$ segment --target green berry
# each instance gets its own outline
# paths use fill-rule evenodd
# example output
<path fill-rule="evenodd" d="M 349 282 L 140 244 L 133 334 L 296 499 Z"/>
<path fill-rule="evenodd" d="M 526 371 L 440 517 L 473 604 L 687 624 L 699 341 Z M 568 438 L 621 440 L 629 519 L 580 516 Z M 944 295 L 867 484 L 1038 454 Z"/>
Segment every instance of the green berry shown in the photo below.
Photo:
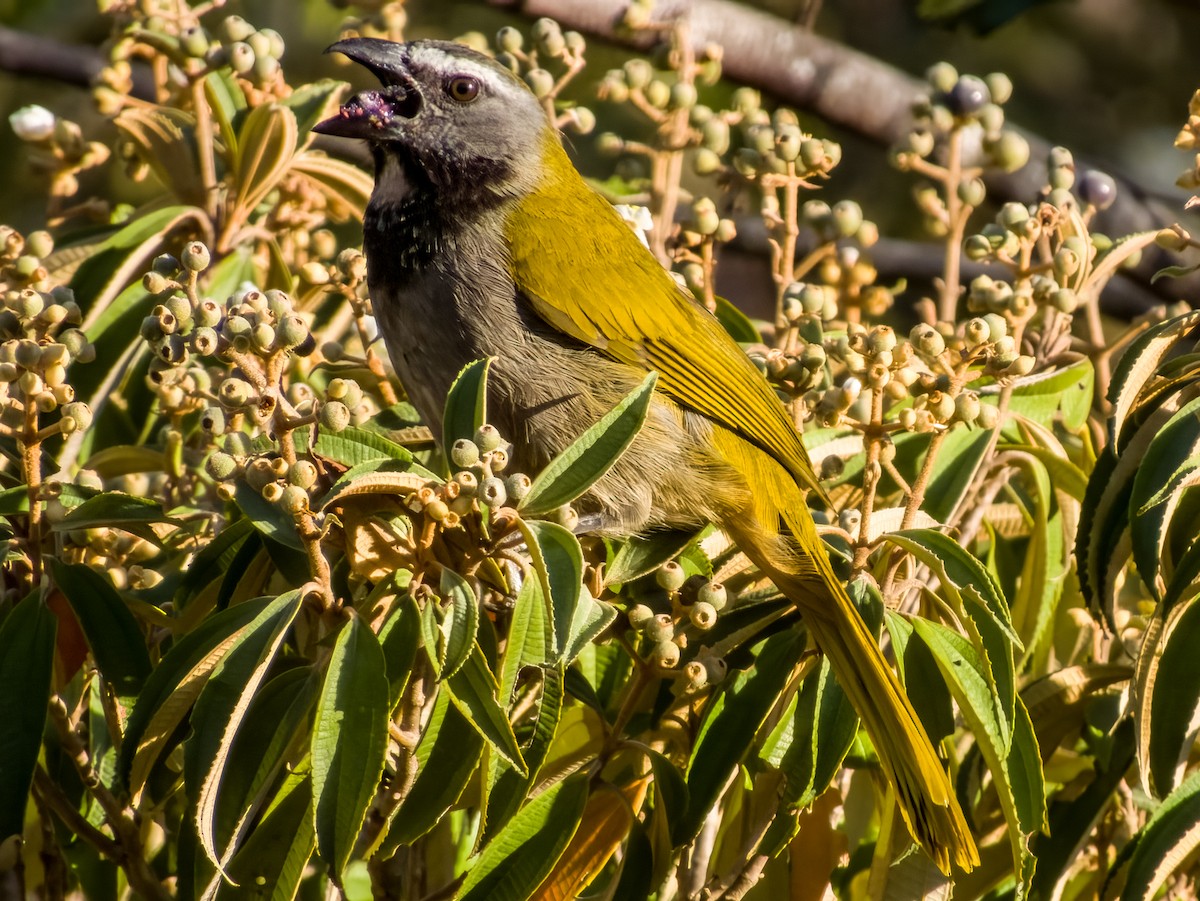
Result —
<path fill-rule="evenodd" d="M 659 666 L 666 669 L 674 668 L 679 662 L 681 653 L 679 648 L 673 641 L 665 640 L 657 643 L 650 658 Z"/>
<path fill-rule="evenodd" d="M 291 466 L 288 473 L 288 479 L 291 484 L 304 489 L 310 489 L 316 482 L 319 475 L 316 465 L 312 461 L 305 459 L 301 459 Z"/>
<path fill-rule="evenodd" d="M 728 603 L 728 591 L 722 582 L 709 581 L 702 585 L 698 593 L 698 602 L 705 603 L 712 607 L 715 611 L 721 611 Z M 840 463 L 840 458 L 834 457 L 826 459 L 837 459 Z"/>
<path fill-rule="evenodd" d="M 283 489 L 278 502 L 281 508 L 287 513 L 295 515 L 309 509 L 309 496 L 306 490 L 296 485 L 289 485 Z"/>
<path fill-rule="evenodd" d="M 656 573 L 656 581 L 660 588 L 666 591 L 678 591 L 683 585 L 686 580 L 686 573 L 677 561 L 668 561 L 660 566 Z"/>
<path fill-rule="evenodd" d="M 350 409 L 343 403 L 339 401 L 327 401 L 321 405 L 319 416 L 320 425 L 332 432 L 340 432 L 350 425 L 351 415 Z"/>
<path fill-rule="evenodd" d="M 717 611 L 712 604 L 700 601 L 691 606 L 688 612 L 689 618 L 693 626 L 701 630 L 707 630 L 711 628 L 716 624 L 717 618 Z"/>
<path fill-rule="evenodd" d="M 521 50 L 524 42 L 523 36 L 517 28 L 510 26 L 504 26 L 497 33 L 495 41 L 497 47 L 502 51 L 514 54 Z"/>
<path fill-rule="evenodd" d="M 455 441 L 451 448 L 451 460 L 454 466 L 465 469 L 475 465 L 480 459 L 479 447 L 469 439 L 462 438 Z"/>
<path fill-rule="evenodd" d="M 528 495 L 532 485 L 532 481 L 529 476 L 523 473 L 515 473 L 508 476 L 505 480 L 505 485 L 508 496 L 511 500 L 518 503 Z"/>
<path fill-rule="evenodd" d="M 507 500 L 507 494 L 504 481 L 497 477 L 489 477 L 480 484 L 478 491 L 478 495 L 481 501 L 490 507 L 496 507 L 503 506 Z"/>
<path fill-rule="evenodd" d="M 240 16 L 232 15 L 221 20 L 219 27 L 222 38 L 227 42 L 238 42 L 245 41 L 255 32 L 255 28 Z"/>
<path fill-rule="evenodd" d="M 631 627 L 637 630 L 641 630 L 648 621 L 652 619 L 654 615 L 652 610 L 647 606 L 643 604 L 636 604 L 627 611 L 627 617 Z"/>
<path fill-rule="evenodd" d="M 236 472 L 238 467 L 235 458 L 226 452 L 214 451 L 206 460 L 206 470 L 210 476 L 218 481 L 223 481 L 232 477 Z"/>
<path fill-rule="evenodd" d="M 246 75 L 253 70 L 256 59 L 254 52 L 250 45 L 242 41 L 238 41 L 229 45 L 227 49 L 230 68 L 239 75 Z"/>
<path fill-rule="evenodd" d="M 207 268 L 211 260 L 211 255 L 207 246 L 203 242 L 193 241 L 186 246 L 181 256 L 181 262 L 188 271 L 198 272 Z"/>
<path fill-rule="evenodd" d="M 668 641 L 673 638 L 675 631 L 675 624 L 671 616 L 667 614 L 658 614 L 643 623 L 642 631 L 648 640 L 655 642 Z"/>
<path fill-rule="evenodd" d="M 211 434 L 220 434 L 224 433 L 226 426 L 226 419 L 224 410 L 221 407 L 213 406 L 206 409 L 203 413 L 201 419 L 201 427 Z"/>
<path fill-rule="evenodd" d="M 477 446 L 480 453 L 486 453 L 500 447 L 506 442 L 495 427 L 489 424 L 485 424 L 477 430 L 474 441 Z"/>

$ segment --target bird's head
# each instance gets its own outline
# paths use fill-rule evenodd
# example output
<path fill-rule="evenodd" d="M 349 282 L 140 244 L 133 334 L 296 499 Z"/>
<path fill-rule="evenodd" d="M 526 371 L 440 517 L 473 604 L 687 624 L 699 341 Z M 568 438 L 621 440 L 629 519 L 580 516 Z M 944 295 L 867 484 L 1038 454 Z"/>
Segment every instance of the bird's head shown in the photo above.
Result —
<path fill-rule="evenodd" d="M 542 167 L 546 139 L 554 134 L 538 101 L 518 77 L 485 55 L 458 44 L 436 41 L 393 42 L 368 38 L 352 38 L 332 44 L 326 52 L 339 52 L 367 68 L 382 82 L 379 89 L 363 91 L 346 102 L 336 115 L 317 124 L 315 132 L 367 140 L 375 158 L 378 183 L 390 167 L 399 164 L 401 181 L 421 180 L 440 194 L 451 193 L 462 197 L 511 196 L 525 193 Z"/>

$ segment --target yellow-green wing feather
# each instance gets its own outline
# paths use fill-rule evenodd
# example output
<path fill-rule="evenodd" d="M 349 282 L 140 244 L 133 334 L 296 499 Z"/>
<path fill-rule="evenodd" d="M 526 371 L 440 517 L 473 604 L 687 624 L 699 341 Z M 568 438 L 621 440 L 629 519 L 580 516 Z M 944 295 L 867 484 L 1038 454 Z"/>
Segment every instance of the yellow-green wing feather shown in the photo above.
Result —
<path fill-rule="evenodd" d="M 821 491 L 804 447 L 784 408 L 760 373 L 714 317 L 683 293 L 614 210 L 577 175 L 564 156 L 547 167 L 550 176 L 543 189 L 524 198 L 507 223 L 513 279 L 541 318 L 562 332 L 628 364 L 660 373 L 659 387 L 675 401 L 741 435 L 780 462 L 806 490 Z M 579 236 L 564 249 L 563 235 Z"/>

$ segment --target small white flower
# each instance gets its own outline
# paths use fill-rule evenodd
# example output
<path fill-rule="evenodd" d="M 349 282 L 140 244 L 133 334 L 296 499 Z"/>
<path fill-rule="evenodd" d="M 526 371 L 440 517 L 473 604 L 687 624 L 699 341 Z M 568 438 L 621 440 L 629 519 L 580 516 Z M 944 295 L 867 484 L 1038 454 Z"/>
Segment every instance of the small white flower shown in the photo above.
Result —
<path fill-rule="evenodd" d="M 637 205 L 617 204 L 614 208 L 622 218 L 632 226 L 644 246 L 649 247 L 647 236 L 648 232 L 653 228 L 653 217 L 648 207 Z"/>
<path fill-rule="evenodd" d="M 11 126 L 18 137 L 24 141 L 35 142 L 46 140 L 53 135 L 57 118 L 50 110 L 38 105 L 30 105 L 17 110 L 10 115 L 9 120 Z"/>

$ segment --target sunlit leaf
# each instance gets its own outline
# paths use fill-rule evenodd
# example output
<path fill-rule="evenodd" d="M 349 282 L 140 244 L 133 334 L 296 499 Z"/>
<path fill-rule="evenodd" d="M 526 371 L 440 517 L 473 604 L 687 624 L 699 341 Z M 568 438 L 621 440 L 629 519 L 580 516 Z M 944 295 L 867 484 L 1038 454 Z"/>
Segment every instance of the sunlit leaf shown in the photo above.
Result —
<path fill-rule="evenodd" d="M 461 901 L 527 901 L 561 856 L 580 825 L 588 795 L 588 780 L 583 777 L 574 777 L 551 787 L 528 803 L 482 851 L 455 897 Z"/>
<path fill-rule="evenodd" d="M 535 477 L 531 489 L 518 505 L 525 514 L 531 516 L 547 513 L 576 499 L 608 471 L 629 445 L 640 430 L 648 413 L 658 375 L 652 371 L 638 387 L 580 436 Z"/>
<path fill-rule="evenodd" d="M 152 668 L 146 645 L 144 630 L 107 578 L 82 564 L 67 565 L 57 560 L 50 560 L 50 566 L 55 582 L 67 597 L 85 635 L 99 671 L 125 703 L 131 703 L 141 689 Z"/>
<path fill-rule="evenodd" d="M 477 431 L 487 420 L 487 381 L 491 358 L 472 362 L 459 372 L 447 396 L 444 410 L 442 439 L 444 447 L 449 448 L 459 439 L 473 440 Z"/>
<path fill-rule="evenodd" d="M 385 658 L 375 635 L 360 617 L 354 616 L 341 628 L 329 660 L 313 726 L 311 747 L 315 834 L 319 851 L 339 883 L 362 828 L 364 817 L 379 784 L 388 744 L 389 701 Z"/>
<path fill-rule="evenodd" d="M 36 590 L 14 607 L 0 624 L 0 683 L 6 687 L 0 697 L 0 800 L 0 840 L 22 834 L 24 815 L 34 771 L 38 759 L 50 695 L 54 660 L 56 625 L 55 618 Z"/>

